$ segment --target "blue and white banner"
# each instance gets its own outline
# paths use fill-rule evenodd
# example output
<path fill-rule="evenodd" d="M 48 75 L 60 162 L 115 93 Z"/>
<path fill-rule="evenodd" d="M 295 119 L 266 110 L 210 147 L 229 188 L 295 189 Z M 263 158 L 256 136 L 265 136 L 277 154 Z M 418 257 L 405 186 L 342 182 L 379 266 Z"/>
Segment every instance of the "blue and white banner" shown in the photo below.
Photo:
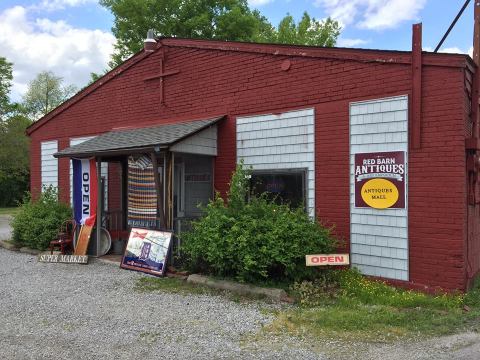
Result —
<path fill-rule="evenodd" d="M 74 217 L 77 224 L 93 226 L 96 218 L 97 202 L 98 191 L 97 186 L 97 175 L 95 159 L 72 159 L 73 173 L 73 197 Z"/>

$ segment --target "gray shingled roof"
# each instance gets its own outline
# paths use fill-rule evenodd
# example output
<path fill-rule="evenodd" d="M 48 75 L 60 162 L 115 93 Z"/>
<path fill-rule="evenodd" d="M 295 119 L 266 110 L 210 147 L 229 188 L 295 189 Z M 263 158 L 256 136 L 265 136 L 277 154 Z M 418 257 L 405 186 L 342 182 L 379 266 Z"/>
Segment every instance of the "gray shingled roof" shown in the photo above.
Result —
<path fill-rule="evenodd" d="M 62 150 L 54 154 L 55 157 L 82 157 L 118 154 L 125 154 L 131 151 L 140 150 L 153 151 L 155 147 L 167 147 L 207 127 L 212 125 L 224 117 L 172 124 L 166 124 L 153 127 L 148 127 L 125 130 L 115 130 L 98 136 L 82 143 Z"/>

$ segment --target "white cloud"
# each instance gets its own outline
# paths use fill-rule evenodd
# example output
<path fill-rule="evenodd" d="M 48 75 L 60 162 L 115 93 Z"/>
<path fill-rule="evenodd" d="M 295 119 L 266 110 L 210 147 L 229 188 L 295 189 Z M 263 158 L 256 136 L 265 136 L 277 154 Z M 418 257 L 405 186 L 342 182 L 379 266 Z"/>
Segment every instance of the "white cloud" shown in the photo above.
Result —
<path fill-rule="evenodd" d="M 468 50 L 466 49 L 462 49 L 458 47 L 454 47 L 440 48 L 438 52 L 441 53 L 448 53 L 463 54 L 467 54 L 471 56 L 472 58 L 473 54 L 473 46 L 471 46 Z M 423 50 L 429 52 L 433 52 L 434 50 L 434 48 L 430 47 L 424 47 Z"/>
<path fill-rule="evenodd" d="M 90 3 L 98 3 L 98 0 L 42 0 L 39 5 L 34 5 L 34 8 L 36 8 L 49 11 L 53 11 L 65 9 L 67 7 L 71 7 L 84 5 Z"/>
<path fill-rule="evenodd" d="M 17 102 L 25 92 L 30 81 L 41 71 L 52 71 L 57 75 L 63 77 L 65 84 L 73 84 L 79 87 L 85 86 L 89 82 L 91 72 L 101 72 L 107 66 L 115 41 L 114 36 L 110 33 L 99 30 L 93 30 L 73 27 L 64 21 L 54 21 L 44 18 L 29 19 L 28 9 L 21 6 L 16 6 L 0 12 L 0 56 L 6 57 L 13 65 L 13 82 L 11 98 Z"/>
<path fill-rule="evenodd" d="M 461 49 L 457 47 L 453 47 L 443 48 L 440 49 L 439 52 L 448 53 L 467 54 L 471 56 L 473 55 L 473 46 L 467 50 Z"/>
<path fill-rule="evenodd" d="M 370 42 L 369 40 L 360 39 L 356 39 L 342 38 L 340 37 L 337 41 L 337 42 L 336 46 L 341 47 L 354 47 L 362 45 L 364 45 Z"/>
<path fill-rule="evenodd" d="M 339 21 L 344 27 L 353 24 L 360 28 L 377 30 L 395 27 L 405 21 L 417 20 L 419 11 L 426 5 L 426 0 L 315 0 L 314 4 L 319 7 L 323 8 L 329 16 Z"/>
<path fill-rule="evenodd" d="M 275 0 L 248 0 L 248 5 L 252 7 L 255 7 L 262 6 L 274 1 Z"/>

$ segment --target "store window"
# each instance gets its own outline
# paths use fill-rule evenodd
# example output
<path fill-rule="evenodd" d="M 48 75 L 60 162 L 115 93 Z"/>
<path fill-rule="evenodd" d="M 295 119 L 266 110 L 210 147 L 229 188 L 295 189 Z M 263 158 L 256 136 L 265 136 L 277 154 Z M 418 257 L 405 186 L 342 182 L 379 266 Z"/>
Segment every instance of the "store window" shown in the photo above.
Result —
<path fill-rule="evenodd" d="M 270 172 L 256 171 L 252 173 L 251 182 L 253 191 L 257 196 L 265 192 L 269 198 L 280 204 L 289 204 L 291 207 L 296 208 L 300 206 L 304 207 L 306 203 L 305 176 L 305 171 L 301 170 L 295 171 L 274 171 Z"/>

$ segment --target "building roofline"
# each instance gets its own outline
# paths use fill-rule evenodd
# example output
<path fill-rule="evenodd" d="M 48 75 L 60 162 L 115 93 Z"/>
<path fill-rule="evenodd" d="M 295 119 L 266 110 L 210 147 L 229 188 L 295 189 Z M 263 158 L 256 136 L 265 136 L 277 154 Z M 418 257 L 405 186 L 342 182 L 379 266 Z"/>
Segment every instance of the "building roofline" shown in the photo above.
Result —
<path fill-rule="evenodd" d="M 365 62 L 411 64 L 411 51 L 389 50 L 336 47 L 325 47 L 315 46 L 244 42 L 178 38 L 173 38 L 165 37 L 158 40 L 157 49 L 163 45 L 171 47 L 180 47 L 206 49 L 225 51 L 244 52 L 259 53 L 269 55 L 320 58 L 327 58 Z M 473 61 L 468 54 L 438 53 L 422 51 L 424 58 L 423 65 L 428 65 L 454 67 L 465 67 L 465 61 L 469 61 L 473 65 Z"/>
<path fill-rule="evenodd" d="M 131 67 L 157 51 L 164 46 L 169 47 L 191 48 L 232 52 L 244 52 L 275 56 L 283 56 L 307 58 L 318 58 L 354 61 L 367 63 L 402 64 L 408 65 L 412 63 L 411 51 L 385 50 L 353 48 L 306 46 L 302 45 L 294 45 L 213 40 L 193 39 L 164 37 L 157 39 L 156 51 L 150 52 L 140 51 L 115 68 L 110 71 L 41 118 L 26 129 L 26 134 L 30 135 L 50 120 Z M 463 54 L 435 53 L 423 51 L 422 61 L 424 65 L 436 66 L 468 68 L 473 72 L 476 67 L 469 55 Z"/>

